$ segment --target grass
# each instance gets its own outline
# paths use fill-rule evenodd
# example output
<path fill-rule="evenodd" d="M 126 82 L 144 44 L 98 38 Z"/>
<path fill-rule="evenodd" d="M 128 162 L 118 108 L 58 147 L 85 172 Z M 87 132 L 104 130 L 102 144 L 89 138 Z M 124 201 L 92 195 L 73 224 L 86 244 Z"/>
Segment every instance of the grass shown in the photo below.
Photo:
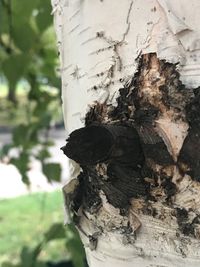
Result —
<path fill-rule="evenodd" d="M 20 252 L 23 246 L 33 247 L 41 241 L 43 235 L 53 223 L 62 222 L 63 220 L 62 196 L 61 192 L 55 192 L 51 193 L 38 193 L 26 196 L 17 197 L 17 198 L 0 201 L 0 266 L 3 261 L 9 261 L 13 263 L 17 262 L 19 259 Z M 40 260 L 58 260 L 66 258 L 66 249 L 64 245 L 65 240 L 63 238 L 59 240 L 50 242 L 40 255 Z"/>

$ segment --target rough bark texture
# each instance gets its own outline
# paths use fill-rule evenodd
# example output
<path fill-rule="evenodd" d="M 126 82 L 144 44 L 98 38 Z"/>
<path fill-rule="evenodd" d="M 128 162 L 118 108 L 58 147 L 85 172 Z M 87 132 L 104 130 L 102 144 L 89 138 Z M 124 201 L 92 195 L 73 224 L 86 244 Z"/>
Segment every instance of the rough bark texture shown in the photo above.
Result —
<path fill-rule="evenodd" d="M 199 16 L 195 11 L 199 6 L 198 1 L 192 0 L 187 10 L 194 10 L 194 18 L 189 17 L 183 3 L 163 0 L 155 1 L 94 1 L 64 1 L 54 1 L 54 10 L 56 14 L 57 32 L 61 47 L 64 110 L 65 118 L 70 134 L 66 145 L 62 148 L 65 154 L 78 164 L 73 163 L 72 181 L 64 187 L 66 205 L 70 206 L 75 224 L 79 230 L 87 253 L 88 261 L 91 267 L 126 266 L 170 267 L 189 266 L 196 267 L 200 265 L 200 156 L 199 148 L 200 118 L 200 96 L 198 87 L 200 83 L 193 68 L 199 64 L 199 30 L 197 23 Z M 87 18 L 87 12 L 93 12 L 96 16 L 97 23 Z M 108 20 L 111 6 L 115 13 L 114 17 Z M 69 25 L 65 26 L 64 20 L 67 16 Z M 78 94 L 84 98 L 77 100 Z M 81 48 L 82 55 L 77 51 Z"/>

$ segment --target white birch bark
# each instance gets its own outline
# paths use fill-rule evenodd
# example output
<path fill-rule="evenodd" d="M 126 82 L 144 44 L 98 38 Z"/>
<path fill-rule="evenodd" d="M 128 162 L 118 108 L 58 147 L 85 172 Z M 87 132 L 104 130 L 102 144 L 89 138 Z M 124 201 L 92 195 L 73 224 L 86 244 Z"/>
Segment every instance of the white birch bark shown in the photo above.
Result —
<path fill-rule="evenodd" d="M 163 59 L 177 65 L 181 80 L 186 87 L 191 89 L 200 86 L 200 0 L 59 0 L 52 0 L 53 11 L 61 63 L 63 111 L 66 129 L 69 133 L 84 126 L 84 118 L 90 107 L 97 102 L 106 105 L 117 105 L 116 100 L 119 95 L 119 90 L 133 78 L 138 66 L 137 59 L 139 55 L 154 53 L 159 61 Z M 200 267 L 200 242 L 198 238 L 200 234 L 200 226 L 195 228 L 195 237 L 187 236 L 179 232 L 179 227 L 175 216 L 172 216 L 174 208 L 183 208 L 190 212 L 189 216 L 200 214 L 200 183 L 194 180 L 188 175 L 184 175 L 180 178 L 180 173 L 174 165 L 169 171 L 177 188 L 176 194 L 173 198 L 171 207 L 163 204 L 162 197 L 156 202 L 152 204 L 159 216 L 146 215 L 141 210 L 146 205 L 142 199 L 132 200 L 128 217 L 120 215 L 119 210 L 108 203 L 104 194 L 101 195 L 103 205 L 96 216 L 86 213 L 81 215 L 80 232 L 86 251 L 89 267 L 180 267 Z M 164 112 L 157 121 L 157 127 L 165 142 L 171 155 L 176 160 L 188 132 L 188 124 L 181 119 L 177 122 L 172 121 L 171 113 Z M 98 237 L 98 243 L 96 249 L 92 249 L 88 237 L 97 232 L 100 227 L 104 230 Z M 121 226 L 126 225 L 128 220 L 137 236 L 128 236 L 119 231 Z M 71 179 L 76 178 L 80 170 L 79 165 L 71 161 Z M 156 60 L 152 67 L 152 78 L 159 77 Z M 152 97 L 153 93 L 147 82 L 143 89 L 143 93 Z"/>

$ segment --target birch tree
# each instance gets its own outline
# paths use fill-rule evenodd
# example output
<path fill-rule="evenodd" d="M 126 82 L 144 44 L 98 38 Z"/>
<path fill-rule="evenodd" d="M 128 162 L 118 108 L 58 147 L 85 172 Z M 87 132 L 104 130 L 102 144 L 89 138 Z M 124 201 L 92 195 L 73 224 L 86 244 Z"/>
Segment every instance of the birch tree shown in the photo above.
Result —
<path fill-rule="evenodd" d="M 70 158 L 71 181 L 64 188 L 66 205 L 70 211 L 73 221 L 78 229 L 84 245 L 90 267 L 129 267 L 138 266 L 159 267 L 200 266 L 200 138 L 200 95 L 198 87 L 200 83 L 200 4 L 198 0 L 52 0 L 54 18 L 61 64 L 63 112 L 66 128 L 69 134 L 67 143 L 63 148 L 64 153 Z"/>

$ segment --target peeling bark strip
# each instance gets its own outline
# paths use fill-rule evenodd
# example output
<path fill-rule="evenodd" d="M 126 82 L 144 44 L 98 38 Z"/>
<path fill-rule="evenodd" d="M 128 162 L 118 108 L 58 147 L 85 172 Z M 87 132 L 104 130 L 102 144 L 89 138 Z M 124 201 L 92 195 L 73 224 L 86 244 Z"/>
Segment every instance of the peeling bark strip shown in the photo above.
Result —
<path fill-rule="evenodd" d="M 78 222 L 83 215 L 94 224 L 100 234 L 106 233 L 106 231 L 120 231 L 123 235 L 128 232 L 126 242 L 130 243 L 134 242 L 136 233 L 141 225 L 139 217 L 143 215 L 148 215 L 160 220 L 174 220 L 177 224 L 182 235 L 200 238 L 200 208 L 198 202 L 196 207 L 188 207 L 186 202 L 181 203 L 177 201 L 182 195 L 184 182 L 190 179 L 199 180 L 200 168 L 199 136 L 200 128 L 200 93 L 184 87 L 179 78 L 179 74 L 176 69 L 176 65 L 158 59 L 156 53 L 143 55 L 138 61 L 138 70 L 131 81 L 119 89 L 119 96 L 117 100 L 117 106 L 96 103 L 87 114 L 85 120 L 86 126 L 71 133 L 66 146 L 62 148 L 66 155 L 80 164 L 82 171 L 78 178 L 79 184 L 70 200 Z M 106 225 L 105 208 L 105 197 L 108 204 L 121 211 L 117 216 L 118 224 L 112 219 L 112 214 L 106 213 L 112 226 L 105 229 L 102 226 L 103 220 Z M 169 128 L 164 127 L 165 123 L 169 123 Z M 90 219 L 91 214 L 96 215 Z M 187 125 L 190 125 L 187 133 Z M 177 144 L 178 140 L 183 140 Z"/>

